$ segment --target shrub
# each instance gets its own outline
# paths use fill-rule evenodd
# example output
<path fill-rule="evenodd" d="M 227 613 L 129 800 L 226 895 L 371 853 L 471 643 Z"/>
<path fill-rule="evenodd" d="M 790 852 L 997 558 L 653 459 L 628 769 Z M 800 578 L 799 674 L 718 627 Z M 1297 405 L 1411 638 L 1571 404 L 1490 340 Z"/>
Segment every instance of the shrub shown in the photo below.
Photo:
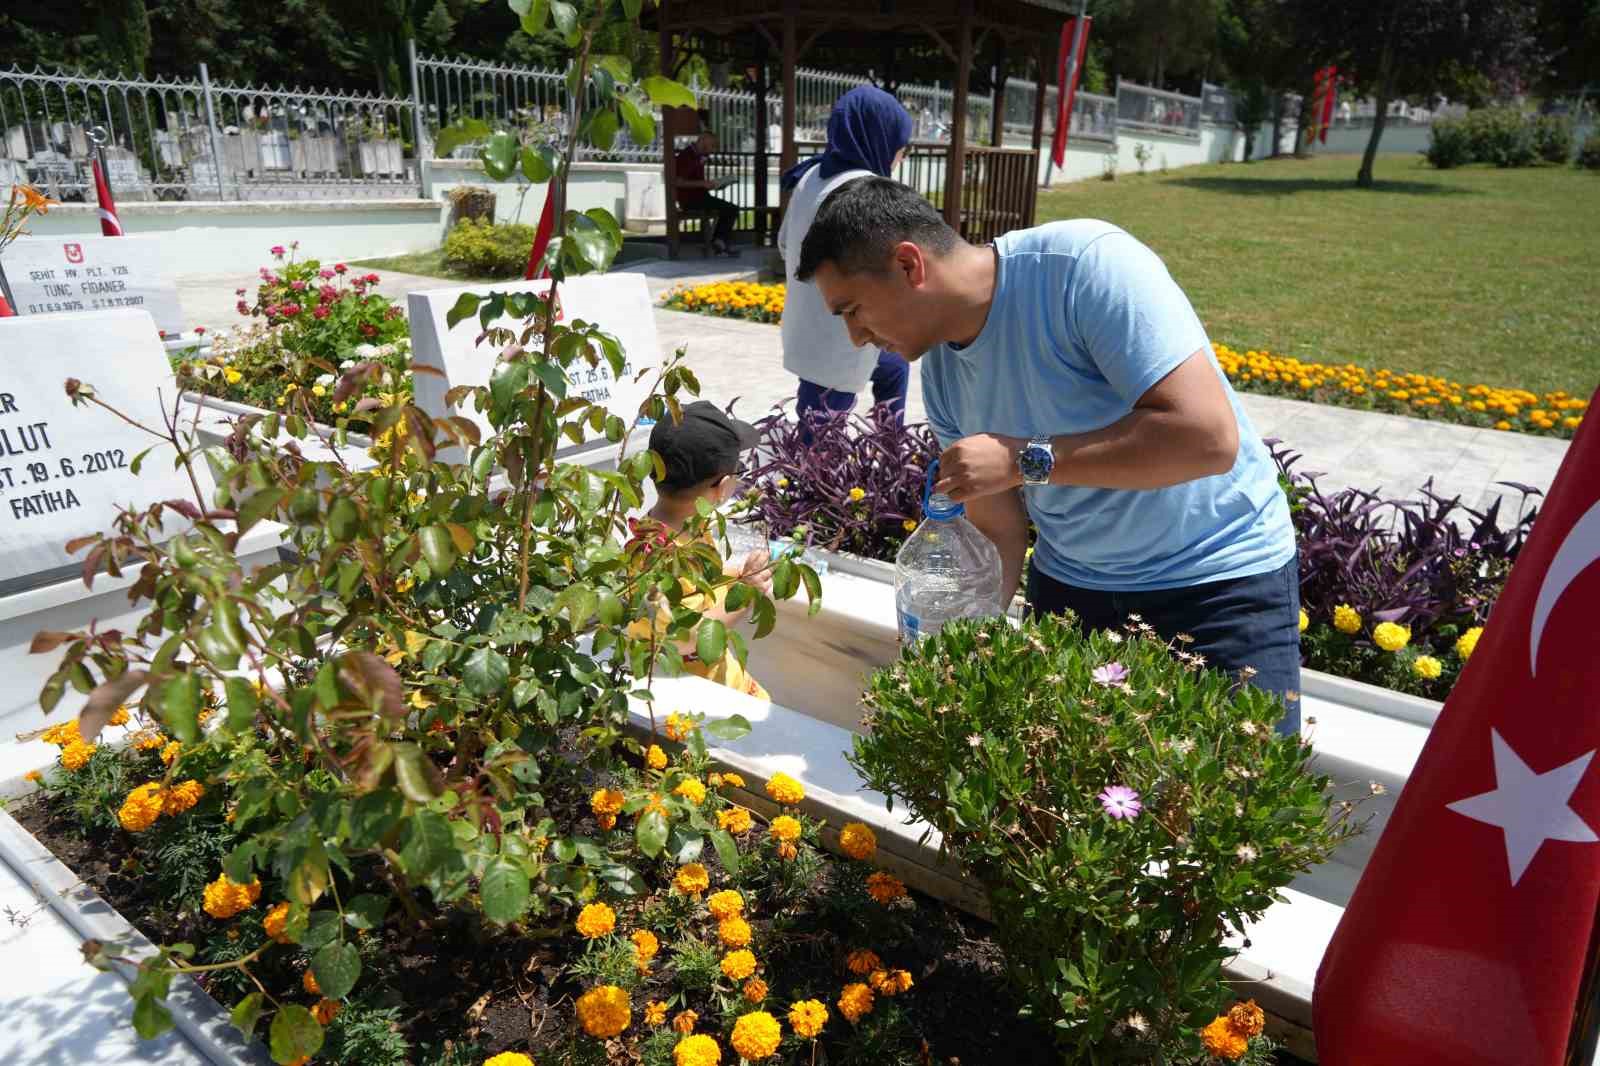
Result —
<path fill-rule="evenodd" d="M 1463 119 L 1439 118 L 1432 123 L 1429 144 L 1424 154 L 1430 164 L 1440 169 L 1447 169 L 1473 162 L 1473 148 L 1472 137 Z"/>
<path fill-rule="evenodd" d="M 1588 169 L 1600 171 L 1600 130 L 1590 134 L 1585 140 L 1579 151 L 1576 161 L 1576 165 Z"/>
<path fill-rule="evenodd" d="M 1474 160 L 1502 167 L 1517 167 L 1531 165 L 1536 159 L 1531 126 L 1523 112 L 1513 108 L 1487 108 L 1470 111 L 1463 120 L 1472 143 Z"/>
<path fill-rule="evenodd" d="M 449 231 L 444 243 L 444 254 L 447 266 L 479 277 L 494 278 L 519 278 L 524 273 L 535 237 L 535 228 L 521 224 L 498 224 L 470 219 L 465 219 Z"/>
<path fill-rule="evenodd" d="M 1554 115 L 1540 115 L 1531 120 L 1531 132 L 1534 151 L 1541 161 L 1565 166 L 1572 158 L 1574 141 L 1573 125 L 1567 117 Z"/>
<path fill-rule="evenodd" d="M 863 699 L 871 732 L 855 739 L 851 760 L 867 783 L 941 831 L 945 847 L 985 889 L 1012 979 L 1042 1022 L 1055 1026 L 1068 1062 L 1188 1061 L 1202 1056 L 1198 1028 L 1226 999 L 1221 970 L 1224 934 L 1263 913 L 1296 874 L 1322 861 L 1353 832 L 1346 807 L 1335 812 L 1327 779 L 1308 772 L 1309 746 L 1273 732 L 1283 708 L 1273 697 L 1207 669 L 1128 625 L 1126 634 L 1082 634 L 1073 620 L 1050 617 L 1017 628 L 1002 618 L 951 623 L 875 674 Z M 1142 1033 L 1124 1023 L 1136 1013 L 1148 1023 Z"/>
<path fill-rule="evenodd" d="M 940 454 L 937 441 L 926 424 L 902 425 L 883 407 L 874 407 L 864 415 L 851 413 L 819 414 L 809 419 L 812 439 L 807 444 L 802 425 L 780 411 L 760 421 L 761 444 L 753 453 L 746 479 L 757 489 L 748 521 L 774 539 L 798 534 L 807 544 L 891 562 L 908 534 L 921 519 L 921 500 L 927 466 Z"/>

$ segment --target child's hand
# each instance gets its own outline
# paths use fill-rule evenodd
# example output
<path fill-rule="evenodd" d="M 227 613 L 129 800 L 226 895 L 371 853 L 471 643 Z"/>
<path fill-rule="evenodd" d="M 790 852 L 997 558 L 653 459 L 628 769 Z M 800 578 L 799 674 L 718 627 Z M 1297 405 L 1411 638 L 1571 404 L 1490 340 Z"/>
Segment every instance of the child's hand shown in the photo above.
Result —
<path fill-rule="evenodd" d="M 748 553 L 739 560 L 732 563 L 740 580 L 765 593 L 771 592 L 770 552 L 765 549 L 757 549 Z"/>

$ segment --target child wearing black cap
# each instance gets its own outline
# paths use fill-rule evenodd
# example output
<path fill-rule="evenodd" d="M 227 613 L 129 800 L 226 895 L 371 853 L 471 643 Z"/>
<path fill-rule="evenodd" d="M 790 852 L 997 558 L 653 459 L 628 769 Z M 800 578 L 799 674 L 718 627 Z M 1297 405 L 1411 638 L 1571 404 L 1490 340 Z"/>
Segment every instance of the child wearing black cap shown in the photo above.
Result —
<path fill-rule="evenodd" d="M 677 532 L 697 511 L 698 500 L 704 499 L 714 508 L 731 499 L 738 489 L 741 453 L 755 446 L 760 435 L 754 426 L 730 417 L 710 401 L 697 401 L 681 408 L 681 421 L 675 423 L 669 418 L 657 423 L 651 433 L 650 448 L 662 458 L 663 475 L 656 479 L 658 498 L 648 515 L 667 530 Z M 680 642 L 686 671 L 763 699 L 770 698 L 766 690 L 747 673 L 729 649 L 718 663 L 703 663 L 694 654 L 694 641 Z M 765 591 L 770 590 L 769 554 L 761 549 L 725 562 L 724 573 Z M 726 586 L 718 593 L 715 603 L 706 603 L 703 594 L 686 595 L 682 605 L 730 625 L 745 613 L 743 608 L 730 613 L 722 604 Z M 640 618 L 629 627 L 628 635 L 635 640 L 649 638 L 649 621 Z M 656 633 L 664 632 L 671 619 L 665 608 L 655 616 Z"/>

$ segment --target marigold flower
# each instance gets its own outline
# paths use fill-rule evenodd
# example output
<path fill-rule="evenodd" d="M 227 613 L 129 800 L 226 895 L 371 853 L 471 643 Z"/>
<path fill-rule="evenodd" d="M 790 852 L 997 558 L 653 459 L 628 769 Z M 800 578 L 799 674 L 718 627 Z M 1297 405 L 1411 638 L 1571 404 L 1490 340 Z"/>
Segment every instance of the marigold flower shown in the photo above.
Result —
<path fill-rule="evenodd" d="M 115 726 L 119 726 L 127 724 L 130 719 L 130 715 L 128 709 L 125 705 L 120 705 L 113 713 L 108 720 L 108 725 Z"/>
<path fill-rule="evenodd" d="M 769 1057 L 777 1050 L 782 1036 L 780 1024 L 772 1015 L 764 1011 L 757 1011 L 742 1015 L 736 1022 L 729 1041 L 745 1060 L 756 1061 Z"/>
<path fill-rule="evenodd" d="M 249 885 L 241 885 L 231 881 L 225 873 L 205 887 L 203 894 L 203 909 L 214 918 L 227 919 L 254 905 L 260 895 L 262 888 L 259 879 L 253 879 Z"/>
<path fill-rule="evenodd" d="M 766 998 L 769 992 L 768 984 L 759 978 L 751 978 L 745 984 L 743 991 L 744 998 L 748 1001 L 754 1003 L 760 1003 Z"/>
<path fill-rule="evenodd" d="M 778 845 L 777 852 L 780 859 L 784 861 L 791 861 L 797 858 L 798 850 L 794 844 L 787 842 L 782 842 Z"/>
<path fill-rule="evenodd" d="M 792 1005 L 788 1015 L 788 1020 L 792 1029 L 796 1035 L 804 1039 L 813 1039 L 819 1035 L 826 1022 L 828 1015 L 827 1007 L 819 1000 L 809 999 L 796 1002 Z"/>
<path fill-rule="evenodd" d="M 915 532 L 917 525 L 916 521 L 910 518 L 903 520 L 902 525 L 903 530 L 907 533 Z"/>
<path fill-rule="evenodd" d="M 64 747 L 60 756 L 60 760 L 63 766 L 70 771 L 78 771 L 89 761 L 98 746 L 79 740 L 75 740 Z"/>
<path fill-rule="evenodd" d="M 738 891 L 729 889 L 717 892 L 708 897 L 707 902 L 708 909 L 712 917 L 720 921 L 733 917 L 741 915 L 744 907 L 744 901 L 742 896 Z"/>
<path fill-rule="evenodd" d="M 878 955 L 870 949 L 857 949 L 850 952 L 846 960 L 847 969 L 854 974 L 863 975 L 882 968 L 882 963 Z"/>
<path fill-rule="evenodd" d="M 286 902 L 280 902 L 271 908 L 263 918 L 262 922 L 263 930 L 268 937 L 277 943 L 285 944 L 290 942 L 285 932 L 290 905 Z"/>
<path fill-rule="evenodd" d="M 631 1006 L 628 993 L 616 985 L 601 985 L 586 992 L 577 1000 L 576 1009 L 580 1024 L 589 1035 L 602 1039 L 607 1039 L 616 1036 L 626 1029 L 631 1019 Z"/>
<path fill-rule="evenodd" d="M 169 742 L 167 737 L 158 731 L 142 731 L 133 738 L 133 744 L 136 749 L 142 751 L 148 751 L 164 748 Z"/>
<path fill-rule="evenodd" d="M 868 978 L 868 983 L 876 995 L 889 997 L 908 990 L 914 985 L 910 973 L 902 969 L 874 971 Z"/>
<path fill-rule="evenodd" d="M 1298 630 L 1303 633 L 1308 629 L 1310 622 L 1309 616 L 1305 610 L 1301 609 L 1298 615 Z"/>
<path fill-rule="evenodd" d="M 615 924 L 615 914 L 612 908 L 604 903 L 592 903 L 583 908 L 576 922 L 577 931 L 586 938 L 593 939 L 607 935 L 613 931 Z"/>
<path fill-rule="evenodd" d="M 841 829 L 839 840 L 841 850 L 850 858 L 863 861 L 871 858 L 876 850 L 877 844 L 874 832 L 862 822 L 849 822 Z"/>
<path fill-rule="evenodd" d="M 592 812 L 597 816 L 608 815 L 614 815 L 621 811 L 625 799 L 622 792 L 612 789 L 600 789 L 595 791 L 591 797 L 590 804 Z"/>
<path fill-rule="evenodd" d="M 697 777 L 687 777 L 674 788 L 674 794 L 684 797 L 696 805 L 703 803 L 707 794 L 706 787 Z"/>
<path fill-rule="evenodd" d="M 667 757 L 664 751 L 657 744 L 651 744 L 646 752 L 646 762 L 651 769 L 660 770 L 665 768 L 667 764 Z"/>
<path fill-rule="evenodd" d="M 162 813 L 171 816 L 184 812 L 195 806 L 206 790 L 198 781 L 190 779 L 181 782 L 164 791 L 162 798 L 163 802 Z"/>
<path fill-rule="evenodd" d="M 864 499 L 866 494 L 864 489 L 860 487 L 854 487 L 849 490 L 848 497 L 853 502 L 858 502 Z"/>
<path fill-rule="evenodd" d="M 678 742 L 685 741 L 694 728 L 694 723 L 692 719 L 674 712 L 668 715 L 664 727 L 664 733 L 669 741 Z"/>
<path fill-rule="evenodd" d="M 747 809 L 740 807 L 734 807 L 716 812 L 719 828 L 736 835 L 749 831 L 753 824 L 751 814 Z"/>
<path fill-rule="evenodd" d="M 614 828 L 617 820 L 617 816 L 613 814 L 602 814 L 597 816 L 597 823 L 600 829 L 605 830 L 610 830 Z"/>
<path fill-rule="evenodd" d="M 712 1037 L 702 1034 L 688 1035 L 676 1045 L 673 1052 L 675 1066 L 720 1066 L 720 1047 Z M 686 1015 L 693 1017 L 693 1012 L 686 1011 L 679 1015 L 680 1018 Z"/>
<path fill-rule="evenodd" d="M 776 839 L 792 843 L 800 838 L 802 831 L 802 827 L 798 820 L 788 815 L 780 815 L 771 822 L 769 829 L 770 834 Z"/>
<path fill-rule="evenodd" d="M 39 737 L 43 741 L 63 748 L 81 740 L 77 719 L 72 719 L 57 724 L 46 729 Z"/>
<path fill-rule="evenodd" d="M 649 962 L 659 951 L 659 941 L 655 934 L 648 930 L 639 930 L 630 935 L 630 939 L 634 945 L 636 954 L 636 962 L 641 964 Z"/>
<path fill-rule="evenodd" d="M 684 1034 L 691 1033 L 698 1019 L 697 1013 L 692 1010 L 683 1010 L 673 1017 L 671 1026 L 674 1031 Z"/>
<path fill-rule="evenodd" d="M 1263 1010 L 1252 999 L 1236 1004 L 1230 1008 L 1227 1015 L 1230 1026 L 1245 1037 L 1250 1038 L 1260 1035 L 1264 1031 L 1265 1016 Z"/>
<path fill-rule="evenodd" d="M 41 772 L 37 770 L 30 770 L 23 775 L 25 780 L 36 784 L 43 782 L 43 776 Z"/>
<path fill-rule="evenodd" d="M 1242 1057 L 1248 1049 L 1248 1039 L 1232 1027 L 1227 1016 L 1219 1016 L 1200 1031 L 1201 1040 L 1208 1053 L 1214 1057 L 1229 1060 L 1236 1060 Z"/>
<path fill-rule="evenodd" d="M 341 1010 L 341 1004 L 334 999 L 323 998 L 312 1007 L 311 1012 L 316 1021 L 323 1026 L 327 1026 L 337 1017 Z"/>
<path fill-rule="evenodd" d="M 738 773 L 729 771 L 722 774 L 722 784 L 729 787 L 741 789 L 745 787 L 745 780 Z"/>
<path fill-rule="evenodd" d="M 1473 653 L 1483 632 L 1483 627 L 1476 626 L 1469 629 L 1458 638 L 1455 644 L 1455 649 L 1457 653 L 1464 661 L 1469 659 Z"/>
<path fill-rule="evenodd" d="M 150 782 L 136 787 L 127 796 L 118 813 L 119 822 L 125 830 L 136 833 L 145 831 L 157 820 L 163 810 L 162 787 L 159 782 Z"/>
<path fill-rule="evenodd" d="M 704 866 L 698 863 L 689 863 L 679 869 L 674 879 L 674 886 L 681 893 L 688 895 L 698 895 L 709 889 L 709 878 Z"/>
<path fill-rule="evenodd" d="M 779 804 L 790 806 L 798 804 L 804 797 L 804 790 L 800 783 L 793 778 L 781 772 L 777 772 L 767 782 L 765 788 L 767 795 Z"/>
<path fill-rule="evenodd" d="M 837 1002 L 838 1009 L 850 1022 L 855 1023 L 864 1015 L 873 1010 L 874 996 L 870 988 L 865 983 L 850 983 L 844 987 Z"/>
<path fill-rule="evenodd" d="M 318 982 L 312 969 L 308 966 L 303 972 L 302 979 L 302 985 L 304 990 L 308 995 L 321 996 L 321 990 Z"/>
<path fill-rule="evenodd" d="M 725 918 L 719 922 L 718 932 L 719 938 L 723 945 L 732 948 L 740 948 L 748 946 L 751 940 L 752 932 L 750 925 L 744 918 L 736 915 Z"/>
<path fill-rule="evenodd" d="M 867 891 L 872 898 L 881 904 L 887 905 L 906 895 L 905 885 L 896 878 L 884 871 L 877 871 L 869 876 L 866 883 Z"/>
<path fill-rule="evenodd" d="M 527 1055 L 519 1052 L 503 1052 L 485 1060 L 482 1066 L 535 1066 L 534 1060 Z"/>
<path fill-rule="evenodd" d="M 1439 659 L 1428 655 L 1423 655 L 1416 657 L 1411 668 L 1416 676 L 1428 680 L 1438 679 L 1442 672 L 1442 664 Z"/>
<path fill-rule="evenodd" d="M 1409 642 L 1411 634 L 1409 628 L 1390 622 L 1383 622 L 1375 626 L 1373 632 L 1373 641 L 1383 650 L 1389 652 L 1397 652 L 1406 646 Z"/>
<path fill-rule="evenodd" d="M 756 961 L 753 953 L 748 950 L 736 950 L 725 955 L 720 964 L 721 972 L 730 979 L 736 981 L 743 981 L 754 973 L 756 966 Z"/>
<path fill-rule="evenodd" d="M 164 765 L 171 766 L 177 759 L 181 753 L 181 744 L 176 741 L 172 741 L 163 747 L 159 755 L 160 759 Z"/>
<path fill-rule="evenodd" d="M 664 1023 L 668 1006 L 665 1001 L 653 1000 L 647 1003 L 644 1012 L 644 1024 L 654 1027 Z"/>
<path fill-rule="evenodd" d="M 1333 615 L 1333 625 L 1339 631 L 1348 635 L 1352 635 L 1359 632 L 1362 627 L 1362 619 L 1358 611 L 1346 604 L 1341 604 L 1335 607 Z"/>

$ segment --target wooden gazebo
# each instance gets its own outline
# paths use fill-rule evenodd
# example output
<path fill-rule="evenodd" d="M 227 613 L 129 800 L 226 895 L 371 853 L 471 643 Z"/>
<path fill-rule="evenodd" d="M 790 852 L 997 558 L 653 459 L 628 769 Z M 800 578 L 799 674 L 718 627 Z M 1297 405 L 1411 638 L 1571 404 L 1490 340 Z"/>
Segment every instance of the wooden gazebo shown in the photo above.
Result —
<path fill-rule="evenodd" d="M 645 24 L 658 29 L 663 69 L 676 74 L 687 56 L 698 53 L 715 62 L 730 61 L 756 70 L 757 113 L 764 127 L 772 63 L 777 58 L 782 102 L 781 171 L 824 145 L 796 140 L 796 70 L 810 56 L 826 52 L 830 69 L 871 74 L 889 92 L 901 83 L 940 77 L 953 83 L 953 113 L 948 142 L 913 141 L 901 176 L 941 208 L 947 220 L 968 239 L 979 242 L 1033 223 L 1044 120 L 1044 86 L 1053 80 L 1061 26 L 1073 13 L 1068 0 L 665 0 L 645 12 Z M 755 137 L 753 152 L 720 151 L 708 176 L 753 176 L 752 201 L 740 212 L 761 243 L 775 229 L 780 206 L 768 203 L 771 163 L 764 128 Z M 1030 148 L 1004 147 L 1004 86 L 1010 73 L 1031 71 L 1036 85 Z M 672 137 L 693 132 L 697 116 L 685 109 L 666 117 L 667 150 L 663 158 L 669 250 L 676 256 L 681 222 L 674 195 Z M 969 143 L 967 108 L 969 89 L 990 84 L 993 71 L 994 105 L 988 146 Z"/>

